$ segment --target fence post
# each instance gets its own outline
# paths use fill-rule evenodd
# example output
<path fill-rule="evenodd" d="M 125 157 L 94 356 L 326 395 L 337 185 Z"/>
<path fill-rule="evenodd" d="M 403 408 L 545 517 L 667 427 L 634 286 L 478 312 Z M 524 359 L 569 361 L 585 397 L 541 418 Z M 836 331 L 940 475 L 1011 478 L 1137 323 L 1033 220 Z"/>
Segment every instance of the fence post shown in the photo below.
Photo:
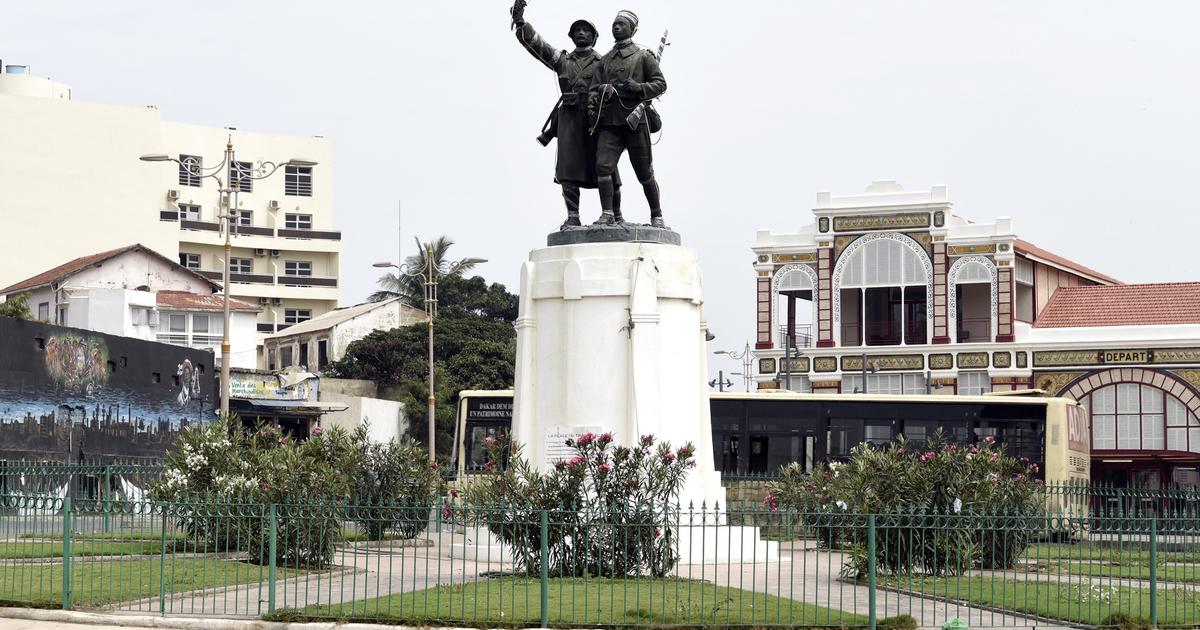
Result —
<path fill-rule="evenodd" d="M 542 510 L 540 514 L 540 614 L 541 628 L 548 628 L 548 514 L 547 510 Z"/>
<path fill-rule="evenodd" d="M 269 557 L 268 574 L 268 613 L 274 613 L 276 604 L 276 581 L 277 577 L 276 570 L 277 539 L 278 523 L 277 506 L 272 503 L 269 507 L 269 540 L 268 553 Z"/>
<path fill-rule="evenodd" d="M 874 514 L 869 514 L 867 521 L 868 530 L 867 535 L 867 560 L 868 582 L 868 624 L 869 630 L 876 630 L 877 621 L 876 608 L 876 579 L 877 575 L 876 560 L 876 518 Z"/>
<path fill-rule="evenodd" d="M 1150 624 L 1151 628 L 1157 628 L 1157 516 L 1151 518 L 1150 522 L 1149 537 L 1149 570 L 1150 592 Z"/>
<path fill-rule="evenodd" d="M 167 536 L 169 515 L 170 511 L 168 502 L 161 503 L 160 546 L 159 589 L 159 613 L 165 615 L 165 579 L 166 569 L 165 564 L 167 553 Z"/>
<path fill-rule="evenodd" d="M 112 499 L 111 478 L 111 471 L 110 466 L 106 464 L 103 470 L 103 478 L 100 496 L 102 508 L 104 512 L 103 524 L 105 533 L 111 531 L 110 503 Z"/>
<path fill-rule="evenodd" d="M 72 606 L 72 598 L 71 594 L 72 582 L 72 532 L 73 528 L 72 521 L 72 498 L 68 495 L 63 497 L 62 506 L 63 536 L 62 601 L 62 609 L 69 610 Z"/>

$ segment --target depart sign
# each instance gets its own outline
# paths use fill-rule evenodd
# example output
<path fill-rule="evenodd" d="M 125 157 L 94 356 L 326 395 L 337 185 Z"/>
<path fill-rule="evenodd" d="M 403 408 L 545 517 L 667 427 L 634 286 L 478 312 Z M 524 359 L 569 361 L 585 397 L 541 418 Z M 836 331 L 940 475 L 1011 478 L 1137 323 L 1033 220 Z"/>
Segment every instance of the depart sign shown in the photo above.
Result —
<path fill-rule="evenodd" d="M 1101 361 L 1105 364 L 1145 364 L 1152 362 L 1152 352 L 1149 350 L 1106 350 L 1101 352 Z"/>

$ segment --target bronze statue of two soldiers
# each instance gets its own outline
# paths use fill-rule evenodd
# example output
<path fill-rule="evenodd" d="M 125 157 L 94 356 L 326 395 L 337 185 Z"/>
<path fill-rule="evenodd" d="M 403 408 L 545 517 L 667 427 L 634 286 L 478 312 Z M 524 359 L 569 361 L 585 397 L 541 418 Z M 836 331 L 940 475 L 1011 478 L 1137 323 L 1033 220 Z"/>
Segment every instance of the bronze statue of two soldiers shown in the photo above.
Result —
<path fill-rule="evenodd" d="M 649 108 L 644 116 L 634 112 L 666 91 L 666 83 L 655 54 L 634 44 L 631 39 L 638 26 L 638 17 L 630 11 L 619 11 L 613 23 L 614 48 L 602 56 L 593 50 L 600 33 L 591 22 L 581 19 L 573 22 L 568 33 L 576 47 L 573 51 L 559 50 L 545 41 L 524 18 L 525 0 L 516 0 L 511 12 L 518 41 L 537 59 L 557 74 L 562 96 L 543 128 L 539 141 L 544 145 L 557 137 L 555 181 L 561 185 L 568 214 L 562 228 L 579 226 L 580 188 L 598 188 L 602 212 L 595 224 L 608 225 L 624 222 L 620 211 L 621 187 L 617 166 L 620 155 L 627 151 L 638 180 L 642 184 L 651 212 L 651 226 L 665 227 L 662 217 L 658 185 L 654 177 L 650 136 L 652 125 L 658 126 L 657 114 Z"/>

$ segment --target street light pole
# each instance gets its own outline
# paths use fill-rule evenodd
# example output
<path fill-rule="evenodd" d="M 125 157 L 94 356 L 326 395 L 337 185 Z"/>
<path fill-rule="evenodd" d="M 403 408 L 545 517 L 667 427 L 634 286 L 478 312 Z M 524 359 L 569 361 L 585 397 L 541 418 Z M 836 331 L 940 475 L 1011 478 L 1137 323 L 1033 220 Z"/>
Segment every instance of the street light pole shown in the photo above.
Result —
<path fill-rule="evenodd" d="M 439 274 L 453 274 L 466 265 L 472 265 L 487 262 L 484 258 L 470 257 L 450 264 L 446 271 L 442 271 L 440 262 L 435 262 L 432 242 L 424 244 L 424 261 L 420 269 L 410 269 L 408 263 L 377 262 L 372 265 L 377 268 L 396 268 L 397 291 L 400 290 L 401 276 L 421 278 L 424 285 L 424 304 L 427 317 L 427 351 L 428 383 L 427 412 L 428 450 L 430 461 L 436 461 L 436 409 L 434 347 L 434 320 L 437 314 L 437 287 Z"/>
<path fill-rule="evenodd" d="M 752 378 L 751 369 L 752 359 L 750 346 L 747 342 L 742 352 L 738 352 L 725 350 L 718 350 L 713 354 L 722 355 L 726 355 L 736 360 L 741 361 L 743 368 L 741 374 L 743 378 L 746 393 L 750 391 L 750 385 Z"/>
<path fill-rule="evenodd" d="M 217 182 L 219 197 L 219 227 L 225 234 L 222 278 L 223 310 L 223 326 L 221 346 L 220 396 L 219 411 L 221 417 L 227 417 L 229 413 L 230 381 L 230 285 L 233 218 L 233 212 L 238 206 L 237 195 L 243 181 L 266 179 L 284 166 L 314 166 L 318 163 L 310 160 L 294 159 L 279 163 L 260 161 L 245 169 L 236 166 L 235 152 L 231 137 L 229 135 L 221 163 L 206 169 L 198 160 L 190 158 L 182 160 L 163 154 L 145 154 L 140 157 L 141 162 L 173 162 L 179 164 L 187 175 L 199 179 L 210 178 Z M 222 177 L 221 173 L 224 168 L 228 169 L 229 177 Z"/>

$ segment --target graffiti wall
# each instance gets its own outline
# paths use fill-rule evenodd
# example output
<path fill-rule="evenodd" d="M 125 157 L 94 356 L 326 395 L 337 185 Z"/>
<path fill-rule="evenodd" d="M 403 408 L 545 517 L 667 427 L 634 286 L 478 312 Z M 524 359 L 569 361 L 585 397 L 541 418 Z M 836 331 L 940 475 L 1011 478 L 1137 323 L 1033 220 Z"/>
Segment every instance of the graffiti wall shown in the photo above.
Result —
<path fill-rule="evenodd" d="M 182 428 L 214 417 L 215 395 L 211 352 L 9 318 L 0 316 L 0 460 L 102 461 L 160 459 Z"/>

